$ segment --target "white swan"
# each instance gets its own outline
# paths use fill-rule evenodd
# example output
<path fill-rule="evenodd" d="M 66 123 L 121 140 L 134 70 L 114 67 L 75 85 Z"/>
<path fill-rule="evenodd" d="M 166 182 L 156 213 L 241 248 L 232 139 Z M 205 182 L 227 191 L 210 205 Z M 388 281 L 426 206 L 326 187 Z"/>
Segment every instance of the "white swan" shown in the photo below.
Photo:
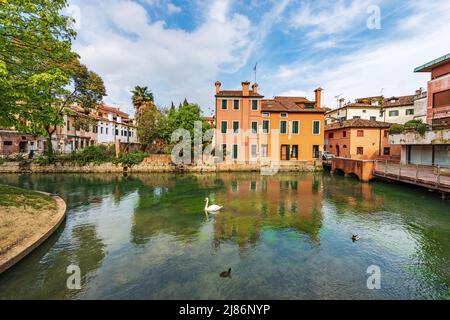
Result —
<path fill-rule="evenodd" d="M 222 206 L 214 205 L 214 204 L 210 206 L 208 206 L 209 202 L 209 199 L 207 198 L 205 198 L 205 203 L 206 201 L 205 207 L 206 208 L 204 208 L 206 212 L 216 212 L 222 209 L 224 207 Z"/>

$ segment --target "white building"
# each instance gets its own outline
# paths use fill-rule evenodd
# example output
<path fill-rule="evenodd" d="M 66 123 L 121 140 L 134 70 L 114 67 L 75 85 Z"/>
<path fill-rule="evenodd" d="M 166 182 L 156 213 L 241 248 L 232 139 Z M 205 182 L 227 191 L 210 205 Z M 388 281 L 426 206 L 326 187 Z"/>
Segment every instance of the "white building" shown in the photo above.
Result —
<path fill-rule="evenodd" d="M 336 109 L 329 111 L 325 114 L 325 124 L 328 125 L 340 121 L 360 118 L 360 119 L 380 121 L 383 122 L 403 124 L 411 120 L 422 120 L 425 124 L 426 120 L 427 100 L 427 93 L 420 89 L 413 95 L 394 97 L 385 99 L 383 96 L 370 97 L 357 99 L 354 103 L 350 103 L 344 104 L 344 99 L 339 100 L 340 106 Z"/>
<path fill-rule="evenodd" d="M 136 128 L 132 120 L 127 113 L 124 112 L 117 108 L 102 105 L 97 108 L 96 116 L 98 117 L 98 124 L 96 129 L 98 136 L 98 144 L 115 144 L 116 142 L 125 143 L 138 143 Z"/>

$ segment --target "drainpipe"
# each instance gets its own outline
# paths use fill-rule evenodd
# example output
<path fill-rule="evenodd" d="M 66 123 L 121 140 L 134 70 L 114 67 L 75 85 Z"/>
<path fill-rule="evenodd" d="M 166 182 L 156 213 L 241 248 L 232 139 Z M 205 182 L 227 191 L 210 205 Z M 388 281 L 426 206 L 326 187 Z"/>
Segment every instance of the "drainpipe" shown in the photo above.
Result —
<path fill-rule="evenodd" d="M 381 156 L 381 133 L 382 129 L 380 127 L 379 132 L 379 156 Z"/>

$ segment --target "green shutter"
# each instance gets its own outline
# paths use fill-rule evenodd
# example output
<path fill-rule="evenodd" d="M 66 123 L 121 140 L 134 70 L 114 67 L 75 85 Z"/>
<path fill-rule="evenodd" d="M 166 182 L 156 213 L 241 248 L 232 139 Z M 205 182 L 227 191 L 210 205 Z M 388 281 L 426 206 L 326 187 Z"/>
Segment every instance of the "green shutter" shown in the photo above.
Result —
<path fill-rule="evenodd" d="M 236 145 L 233 145 L 233 158 L 236 159 L 238 158 L 238 145 L 234 144 Z"/>
<path fill-rule="evenodd" d="M 222 100 L 222 109 L 227 109 L 227 100 Z"/>
<path fill-rule="evenodd" d="M 221 125 L 221 131 L 222 133 L 226 133 L 227 127 L 227 122 L 222 122 Z"/>
<path fill-rule="evenodd" d="M 320 132 L 320 121 L 314 121 L 313 126 L 313 133 L 315 134 L 319 134 Z"/>
<path fill-rule="evenodd" d="M 258 123 L 256 122 L 252 122 L 252 132 L 253 134 L 257 134 L 258 130 Z"/>
<path fill-rule="evenodd" d="M 257 100 L 252 100 L 252 110 L 257 110 Z"/>
<path fill-rule="evenodd" d="M 268 120 L 264 120 L 263 123 L 263 131 L 264 133 L 268 133 L 269 131 L 269 122 Z"/>
<path fill-rule="evenodd" d="M 280 133 L 284 134 L 287 133 L 286 130 L 287 126 L 287 122 L 285 121 L 281 121 L 280 124 Z"/>
<path fill-rule="evenodd" d="M 233 122 L 233 132 L 236 133 L 239 131 L 239 122 Z"/>
<path fill-rule="evenodd" d="M 293 121 L 292 132 L 294 134 L 298 134 L 299 132 L 299 122 L 297 121 Z"/>

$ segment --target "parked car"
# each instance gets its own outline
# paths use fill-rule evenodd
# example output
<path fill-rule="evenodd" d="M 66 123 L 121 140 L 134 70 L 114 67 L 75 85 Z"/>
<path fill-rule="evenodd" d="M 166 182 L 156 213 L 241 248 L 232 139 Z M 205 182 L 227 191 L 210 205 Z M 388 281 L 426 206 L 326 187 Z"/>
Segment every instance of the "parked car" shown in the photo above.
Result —
<path fill-rule="evenodd" d="M 322 155 L 322 160 L 329 160 L 333 158 L 334 156 L 333 154 L 327 151 L 324 151 Z"/>

